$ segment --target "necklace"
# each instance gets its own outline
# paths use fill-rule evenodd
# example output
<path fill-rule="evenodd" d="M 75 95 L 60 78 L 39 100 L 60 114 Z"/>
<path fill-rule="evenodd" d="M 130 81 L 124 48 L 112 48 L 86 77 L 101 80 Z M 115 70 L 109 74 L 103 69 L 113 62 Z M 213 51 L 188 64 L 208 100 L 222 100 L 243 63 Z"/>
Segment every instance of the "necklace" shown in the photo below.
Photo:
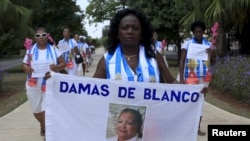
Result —
<path fill-rule="evenodd" d="M 135 55 L 128 56 L 124 55 L 129 62 L 130 60 L 130 59 L 137 56 L 137 54 Z"/>

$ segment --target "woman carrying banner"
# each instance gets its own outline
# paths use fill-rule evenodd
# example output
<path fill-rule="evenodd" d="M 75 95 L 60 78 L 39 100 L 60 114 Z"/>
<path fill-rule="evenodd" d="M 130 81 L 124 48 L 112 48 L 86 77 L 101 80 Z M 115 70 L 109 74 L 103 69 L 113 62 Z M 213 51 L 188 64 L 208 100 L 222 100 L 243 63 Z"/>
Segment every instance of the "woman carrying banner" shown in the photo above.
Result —
<path fill-rule="evenodd" d="M 107 138 L 107 140 L 105 141 L 141 141 L 142 139 L 142 125 L 143 123 L 142 116 L 139 111 L 133 109 L 127 108 L 122 110 L 118 118 L 116 126 L 116 133 L 117 135 L 113 137 Z"/>
<path fill-rule="evenodd" d="M 45 87 L 45 81 L 46 83 L 44 76 L 40 76 L 36 77 L 32 77 L 35 67 L 32 65 L 36 63 L 41 66 L 46 67 L 47 63 L 46 65 L 44 62 L 49 61 L 53 64 L 50 65 L 50 70 L 56 72 L 64 69 L 66 64 L 61 54 L 56 47 L 51 44 L 49 44 L 48 39 L 48 34 L 46 29 L 44 28 L 38 28 L 36 31 L 35 38 L 36 42 L 32 47 L 28 49 L 25 56 L 23 60 L 22 68 L 28 75 L 26 83 L 26 93 L 29 101 L 30 101 L 33 114 L 38 121 L 39 121 L 41 129 L 40 133 L 41 137 L 45 135 L 45 113 L 44 109 Z M 45 75 L 46 71 L 44 74 Z"/>
<path fill-rule="evenodd" d="M 108 52 L 102 57 L 98 63 L 97 69 L 93 76 L 93 77 L 98 78 L 121 80 L 130 81 L 148 82 L 165 83 L 178 83 L 172 75 L 166 65 L 161 54 L 158 51 L 156 54 L 151 45 L 154 45 L 152 39 L 153 33 L 153 29 L 148 18 L 141 12 L 135 9 L 125 9 L 117 12 L 115 16 L 111 19 L 110 24 L 110 28 L 108 36 L 107 48 Z"/>

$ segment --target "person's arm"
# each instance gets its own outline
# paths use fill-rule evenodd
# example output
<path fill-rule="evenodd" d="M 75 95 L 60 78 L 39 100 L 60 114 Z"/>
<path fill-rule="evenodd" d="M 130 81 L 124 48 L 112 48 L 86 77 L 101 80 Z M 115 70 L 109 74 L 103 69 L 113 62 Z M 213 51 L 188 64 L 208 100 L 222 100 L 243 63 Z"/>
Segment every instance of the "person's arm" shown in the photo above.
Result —
<path fill-rule="evenodd" d="M 158 51 L 156 54 L 156 59 L 158 64 L 160 75 L 160 79 L 163 80 L 163 83 L 178 83 L 178 82 L 173 76 L 170 72 L 164 61 L 163 57 L 162 56 Z"/>
<path fill-rule="evenodd" d="M 179 68 L 180 82 L 184 84 L 185 83 L 184 78 L 184 68 L 185 62 L 187 51 L 186 49 L 182 49 L 181 51 L 180 62 Z"/>
<path fill-rule="evenodd" d="M 29 61 L 29 57 L 28 53 L 29 55 L 29 50 L 27 50 L 25 56 L 23 60 L 22 67 L 23 71 L 28 74 L 31 74 L 33 72 L 33 68 L 32 70 L 30 63 L 29 65 L 30 59 Z"/>
<path fill-rule="evenodd" d="M 96 70 L 93 76 L 95 78 L 101 78 L 106 79 L 107 78 L 106 75 L 106 68 L 105 59 L 103 56 L 98 63 L 97 66 Z"/>
<path fill-rule="evenodd" d="M 64 58 L 61 56 L 60 55 L 57 59 L 58 64 L 56 65 L 54 64 L 50 65 L 50 69 L 55 72 L 60 71 L 65 69 L 66 65 Z"/>
<path fill-rule="evenodd" d="M 33 70 L 30 65 L 29 65 L 25 63 L 23 63 L 22 66 L 23 71 L 28 74 L 30 74 L 34 71 Z"/>
<path fill-rule="evenodd" d="M 211 48 L 207 48 L 209 49 L 206 49 L 206 52 L 209 54 L 210 58 L 210 63 L 212 67 L 216 62 L 216 50 Z"/>

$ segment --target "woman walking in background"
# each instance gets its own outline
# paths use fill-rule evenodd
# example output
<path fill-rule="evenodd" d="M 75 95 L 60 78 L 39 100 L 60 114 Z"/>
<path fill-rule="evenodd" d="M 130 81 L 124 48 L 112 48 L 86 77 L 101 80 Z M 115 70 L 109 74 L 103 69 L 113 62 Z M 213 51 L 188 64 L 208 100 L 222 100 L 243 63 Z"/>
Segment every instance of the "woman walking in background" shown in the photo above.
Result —
<path fill-rule="evenodd" d="M 211 44 L 207 39 L 203 37 L 203 35 L 206 29 L 206 24 L 202 21 L 196 21 L 191 24 L 191 30 L 194 36 L 189 40 L 184 42 L 182 46 L 181 54 L 179 71 L 180 73 L 180 82 L 184 84 L 200 84 L 207 83 L 206 80 L 207 76 L 211 74 L 210 69 L 211 65 L 214 65 L 215 55 L 214 51 L 210 48 Z M 206 60 L 200 60 L 187 58 L 187 53 L 188 49 L 194 44 L 199 44 L 204 45 L 204 53 L 205 51 L 210 57 L 211 55 L 210 60 L 204 61 Z M 199 124 L 198 135 L 204 136 L 206 133 L 200 130 L 200 125 L 202 117 L 201 115 Z M 209 48 L 205 48 L 206 46 Z"/>

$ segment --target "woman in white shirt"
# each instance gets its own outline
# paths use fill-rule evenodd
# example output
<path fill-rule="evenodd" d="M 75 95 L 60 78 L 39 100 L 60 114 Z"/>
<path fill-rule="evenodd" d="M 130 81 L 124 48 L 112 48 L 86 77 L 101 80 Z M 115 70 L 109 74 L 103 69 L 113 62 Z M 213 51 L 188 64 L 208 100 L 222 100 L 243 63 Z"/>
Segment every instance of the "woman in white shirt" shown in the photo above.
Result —
<path fill-rule="evenodd" d="M 39 121 L 41 129 L 40 133 L 41 137 L 45 135 L 45 113 L 44 109 L 45 89 L 45 84 L 46 80 L 44 79 L 45 75 L 48 71 L 44 69 L 37 69 L 37 65 L 45 67 L 49 67 L 51 71 L 57 72 L 63 70 L 65 67 L 65 62 L 61 54 L 58 49 L 54 46 L 48 43 L 48 34 L 46 29 L 44 28 L 38 28 L 36 31 L 35 38 L 36 42 L 31 48 L 27 50 L 25 57 L 24 56 L 22 67 L 24 71 L 28 75 L 26 83 L 26 93 L 29 101 L 30 101 L 33 114 L 38 121 Z M 49 61 L 50 65 L 51 66 L 46 66 Z M 34 72 L 39 71 L 39 74 Z"/>
<path fill-rule="evenodd" d="M 63 39 L 59 41 L 58 45 L 63 43 L 67 43 L 70 49 L 69 51 L 65 52 L 62 53 L 62 55 L 66 63 L 66 68 L 65 68 L 67 71 L 69 75 L 77 75 L 77 65 L 75 61 L 75 58 L 74 58 L 76 54 L 80 54 L 77 46 L 78 46 L 76 41 L 75 40 L 70 38 L 71 32 L 71 30 L 67 27 L 63 29 L 63 37 L 64 37 Z"/>

